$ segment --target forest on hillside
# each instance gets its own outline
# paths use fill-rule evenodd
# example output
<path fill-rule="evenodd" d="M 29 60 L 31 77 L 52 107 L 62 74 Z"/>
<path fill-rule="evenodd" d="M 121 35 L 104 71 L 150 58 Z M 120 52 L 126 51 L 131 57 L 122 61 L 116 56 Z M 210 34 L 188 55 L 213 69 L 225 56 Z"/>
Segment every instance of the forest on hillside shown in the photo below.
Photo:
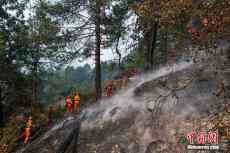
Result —
<path fill-rule="evenodd" d="M 69 95 L 73 95 L 77 90 L 83 98 L 83 104 L 89 102 L 96 102 L 103 98 L 107 81 L 121 79 L 131 71 L 136 68 L 140 73 L 146 73 L 151 72 L 164 65 L 185 61 L 191 58 L 195 63 L 199 58 L 201 50 L 208 54 L 215 55 L 217 47 L 224 46 L 229 47 L 230 29 L 230 0 L 0 0 L 0 117 L 1 127 L 8 126 L 9 121 L 20 113 L 25 112 L 40 119 L 40 115 L 35 114 L 45 111 L 48 105 L 53 104 L 65 99 Z M 228 47 L 227 57 L 230 58 L 230 50 Z M 110 58 L 105 60 L 105 55 Z"/>

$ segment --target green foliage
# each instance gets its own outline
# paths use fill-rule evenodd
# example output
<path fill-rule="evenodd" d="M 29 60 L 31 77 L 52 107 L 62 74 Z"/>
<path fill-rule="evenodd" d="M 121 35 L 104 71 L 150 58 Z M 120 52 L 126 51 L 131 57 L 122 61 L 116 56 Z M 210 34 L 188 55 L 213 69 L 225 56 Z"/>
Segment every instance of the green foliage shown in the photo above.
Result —
<path fill-rule="evenodd" d="M 53 114 L 53 118 L 54 122 L 59 120 L 59 119 L 63 118 L 63 117 L 66 112 L 66 107 L 63 107 L 59 106 L 54 110 L 52 116 Z"/>
<path fill-rule="evenodd" d="M 12 120 L 9 120 L 5 126 L 6 127 L 0 128 L 0 133 L 1 137 L 0 142 L 0 146 L 5 145 L 3 144 L 7 145 L 6 152 L 14 152 L 17 146 L 18 142 L 18 128 L 16 124 L 15 125 L 15 120 L 11 119 Z"/>
<path fill-rule="evenodd" d="M 88 64 L 84 65 L 85 66 L 75 68 L 70 66 L 69 66 L 62 70 L 51 72 L 47 72 L 43 73 L 42 78 L 43 76 L 42 83 L 42 91 L 40 96 L 42 97 L 42 101 L 47 102 L 54 102 L 58 101 L 59 98 L 65 97 L 73 92 L 79 91 L 81 93 L 87 93 L 91 91 L 93 86 L 93 78 L 92 71 L 89 65 Z"/>
<path fill-rule="evenodd" d="M 44 63 L 40 60 L 53 60 L 53 61 L 57 60 L 57 56 L 60 50 L 63 46 L 60 35 L 59 34 L 61 29 L 58 23 L 55 19 L 50 16 L 48 9 L 49 9 L 50 5 L 47 1 L 43 0 L 36 2 L 34 8 L 30 11 L 34 11 L 34 15 L 30 16 L 28 20 L 29 25 L 29 29 L 27 30 L 31 31 L 27 33 L 28 46 L 27 51 L 27 57 L 28 65 L 30 66 L 35 62 L 39 63 L 39 65 L 44 65 Z"/>
<path fill-rule="evenodd" d="M 110 37 L 110 43 L 115 43 L 121 36 L 121 38 L 127 33 L 126 28 L 124 24 L 128 16 L 127 17 L 128 9 L 128 5 L 126 1 L 122 1 L 112 6 L 111 14 L 110 16 L 106 16 L 104 22 L 103 22 L 105 27 L 105 31 L 104 33 Z"/>
<path fill-rule="evenodd" d="M 183 144 L 184 145 L 188 145 L 189 143 L 186 137 L 184 136 L 183 136 L 179 138 L 179 143 Z"/>
<path fill-rule="evenodd" d="M 123 63 L 124 70 L 129 70 L 135 68 L 145 69 L 144 68 L 144 60 L 143 56 L 141 56 L 139 52 L 136 51 L 135 53 L 135 51 L 129 54 L 129 55 L 124 58 Z"/>
<path fill-rule="evenodd" d="M 92 87 L 94 83 L 95 70 L 88 65 L 75 68 L 69 67 L 58 69 L 66 62 L 70 62 L 77 58 L 83 60 L 95 56 L 95 22 L 96 18 L 95 7 L 95 1 L 90 0 L 84 1 L 76 0 L 70 1 L 66 0 L 62 0 L 54 4 L 46 0 L 35 0 L 30 12 L 29 18 L 24 19 L 23 12 L 28 1 L 14 0 L 2 0 L 0 4 L 0 81 L 6 81 L 8 86 L 5 102 L 6 109 L 7 114 L 16 110 L 18 105 L 26 107 L 29 109 L 32 98 L 32 84 L 35 79 L 38 83 L 38 87 L 40 100 L 46 103 L 59 101 L 59 99 L 72 94 L 78 90 L 82 95 L 83 101 L 88 101 L 93 95 L 94 91 Z M 213 46 L 218 39 L 229 39 L 229 28 L 230 22 L 229 1 L 225 0 L 210 0 L 200 3 L 189 0 L 164 0 L 160 1 L 146 0 L 113 0 L 109 1 L 97 1 L 102 3 L 100 18 L 102 43 L 101 47 L 115 49 L 116 53 L 121 57 L 122 53 L 119 42 L 127 36 L 130 32 L 126 23 L 130 16 L 130 11 L 134 11 L 138 17 L 136 33 L 138 37 L 138 46 L 133 49 L 119 64 L 113 61 L 101 62 L 101 80 L 114 79 L 120 76 L 122 72 L 133 68 L 138 68 L 143 69 L 146 61 L 145 54 L 145 42 L 148 46 L 150 51 L 154 45 L 154 62 L 156 62 L 161 55 L 167 57 L 167 44 L 172 42 L 177 45 L 193 38 L 192 34 L 189 31 L 191 27 L 194 28 L 199 36 L 195 43 L 199 45 Z M 157 29 L 156 44 L 152 43 L 150 39 L 145 39 L 153 36 L 153 29 L 154 23 L 160 24 Z M 35 106 L 34 113 L 37 119 L 44 112 L 39 106 Z M 208 26 L 203 25 L 203 18 L 208 18 Z M 168 38 L 163 40 L 165 34 Z M 61 117 L 61 113 L 56 115 Z M 68 27 L 63 28 L 66 24 Z"/>
<path fill-rule="evenodd" d="M 47 116 L 46 118 L 45 111 L 45 109 L 43 104 L 39 103 L 33 103 L 32 106 L 31 114 L 30 114 L 33 118 L 34 121 L 38 123 L 43 121 L 46 120 Z"/>

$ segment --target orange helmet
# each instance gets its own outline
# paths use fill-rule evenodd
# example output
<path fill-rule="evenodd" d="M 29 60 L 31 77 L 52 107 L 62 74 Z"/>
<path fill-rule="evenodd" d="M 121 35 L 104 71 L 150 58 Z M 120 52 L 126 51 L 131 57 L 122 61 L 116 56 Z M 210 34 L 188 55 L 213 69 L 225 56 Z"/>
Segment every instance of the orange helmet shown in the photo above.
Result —
<path fill-rule="evenodd" d="M 207 27 L 209 22 L 208 19 L 209 18 L 204 18 L 203 20 L 203 24 L 206 28 Z"/>

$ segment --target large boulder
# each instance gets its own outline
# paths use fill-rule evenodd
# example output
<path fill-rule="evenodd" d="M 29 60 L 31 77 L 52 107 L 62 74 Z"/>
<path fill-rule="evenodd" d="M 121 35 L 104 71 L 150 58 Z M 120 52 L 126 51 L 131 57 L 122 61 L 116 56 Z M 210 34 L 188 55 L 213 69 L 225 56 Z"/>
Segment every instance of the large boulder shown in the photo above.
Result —
<path fill-rule="evenodd" d="M 68 150 L 71 145 L 72 144 L 76 142 L 74 142 L 77 138 L 79 133 L 80 127 L 80 122 L 76 119 L 72 117 L 68 117 L 58 124 L 54 125 L 50 130 L 43 135 L 38 138 L 29 144 L 28 144 L 23 148 L 16 152 L 19 153 L 63 153 L 67 150 Z"/>

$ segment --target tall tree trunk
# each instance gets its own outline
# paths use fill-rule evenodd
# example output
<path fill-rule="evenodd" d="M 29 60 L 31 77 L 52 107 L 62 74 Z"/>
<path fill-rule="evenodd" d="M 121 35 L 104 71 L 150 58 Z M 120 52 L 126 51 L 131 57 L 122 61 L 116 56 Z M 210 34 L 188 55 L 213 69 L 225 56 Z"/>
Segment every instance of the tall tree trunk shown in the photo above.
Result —
<path fill-rule="evenodd" d="M 150 57 L 151 43 L 150 44 L 151 40 L 150 42 L 151 38 L 151 34 L 149 30 L 148 29 L 147 27 L 144 33 L 144 41 L 143 39 L 144 46 L 145 56 L 144 54 L 145 58 L 145 70 L 148 71 L 149 71 L 151 66 L 150 65 Z"/>
<path fill-rule="evenodd" d="M 4 120 L 3 115 L 3 110 L 2 97 L 2 91 L 0 86 L 0 127 L 4 126 L 3 125 L 3 118 Z"/>
<path fill-rule="evenodd" d="M 33 69 L 32 76 L 33 74 L 32 78 L 33 76 L 32 89 L 32 103 L 36 103 L 38 99 L 38 64 L 39 63 L 35 62 L 33 64 Z"/>
<path fill-rule="evenodd" d="M 121 54 L 118 47 L 119 47 L 120 33 L 117 39 L 116 48 L 116 52 L 118 56 L 119 59 L 118 60 L 119 63 L 118 64 L 120 71 L 121 69 Z"/>
<path fill-rule="evenodd" d="M 168 54 L 168 30 L 166 29 L 164 36 L 164 45 L 165 43 L 164 48 L 164 63 L 167 63 L 168 58 L 167 60 Z"/>
<path fill-rule="evenodd" d="M 158 23 L 156 22 L 155 21 L 154 25 L 146 25 L 146 28 L 144 32 L 144 42 L 145 58 L 145 70 L 148 71 L 153 69 L 154 65 L 154 53 L 156 46 L 156 41 L 158 29 Z"/>
<path fill-rule="evenodd" d="M 154 54 L 156 46 L 157 35 L 158 29 L 158 22 L 155 22 L 153 28 L 151 30 L 152 38 L 151 45 L 150 49 L 151 47 L 150 54 L 150 66 L 152 70 L 154 67 Z"/>
<path fill-rule="evenodd" d="M 101 84 L 101 71 L 100 54 L 101 38 L 101 31 L 100 27 L 101 21 L 100 17 L 101 9 L 101 0 L 96 0 L 96 24 L 95 28 L 96 36 L 96 43 L 95 60 L 95 65 L 96 63 L 95 70 L 96 74 L 95 79 L 96 97 L 96 101 L 97 100 L 101 99 L 101 91 L 102 93 Z"/>

